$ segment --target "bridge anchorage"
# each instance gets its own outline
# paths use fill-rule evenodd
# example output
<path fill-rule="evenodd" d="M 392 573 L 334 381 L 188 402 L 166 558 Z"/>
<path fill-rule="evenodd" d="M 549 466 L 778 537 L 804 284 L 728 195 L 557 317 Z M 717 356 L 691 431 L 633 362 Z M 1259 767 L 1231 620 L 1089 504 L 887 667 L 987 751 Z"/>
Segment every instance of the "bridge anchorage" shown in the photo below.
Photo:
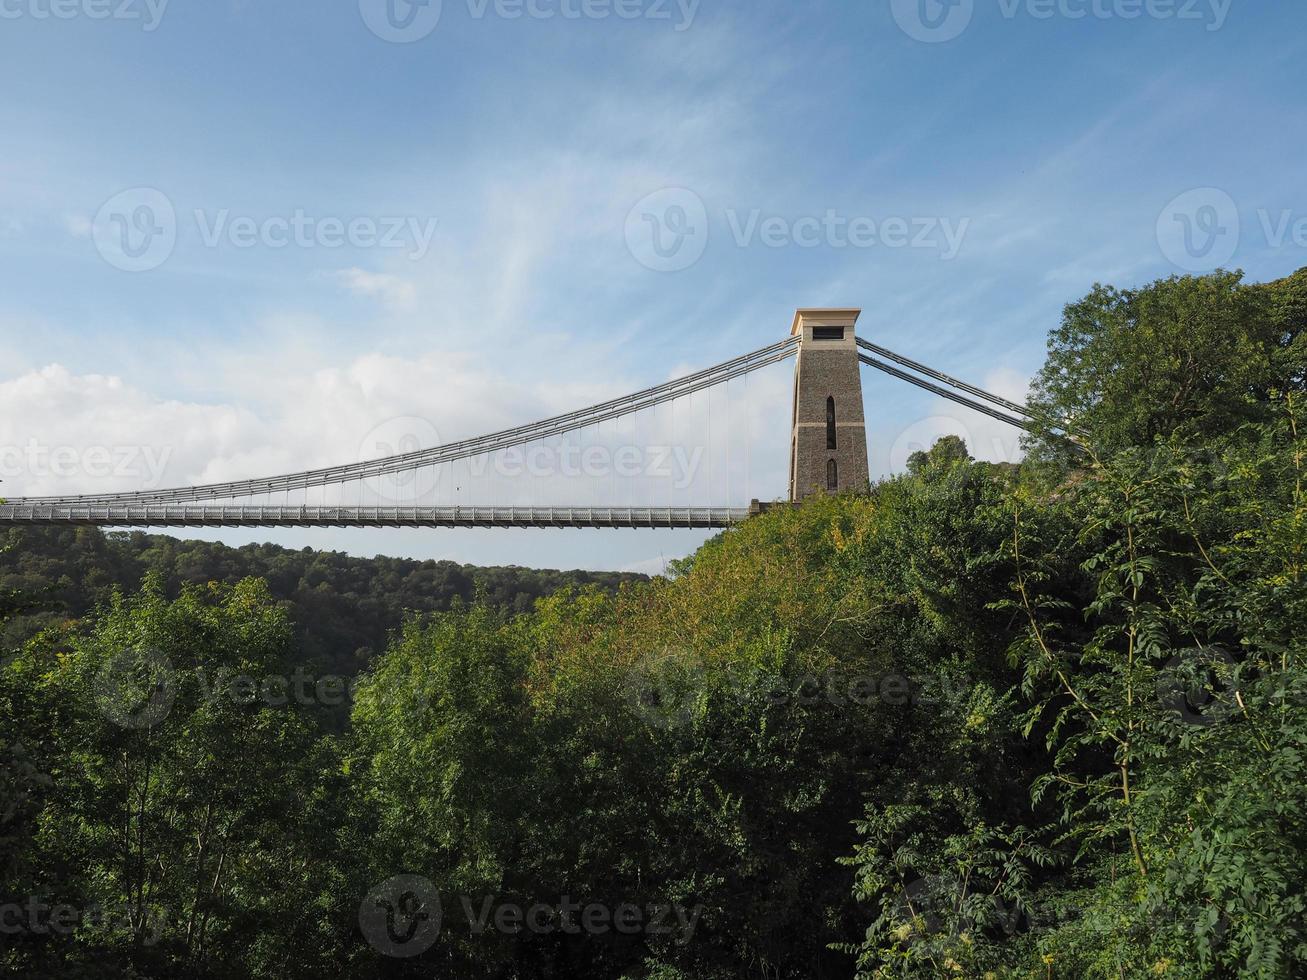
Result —
<path fill-rule="evenodd" d="M 479 460 L 573 434 L 602 431 L 604 423 L 644 419 L 657 429 L 667 424 L 658 407 L 670 406 L 673 436 L 676 430 L 676 404 L 695 406 L 695 397 L 708 398 L 708 443 L 712 447 L 712 395 L 766 367 L 795 358 L 788 497 L 795 504 L 813 495 L 867 487 L 869 476 L 860 368 L 866 365 L 1012 425 L 1026 429 L 1031 415 L 1025 408 L 855 336 L 859 309 L 799 309 L 787 338 L 687 376 L 576 411 L 482 436 L 371 460 L 277 476 L 182 487 L 110 493 L 20 498 L 0 504 L 0 525 L 93 525 L 111 527 L 261 526 L 700 528 L 727 528 L 768 506 L 760 503 L 693 506 L 654 501 L 600 506 L 468 503 L 460 499 L 440 502 L 442 482 L 451 483 L 456 466 L 471 467 Z M 363 499 L 379 480 L 391 487 L 412 487 L 412 499 L 372 503 Z M 728 414 L 726 499 L 731 497 L 730 423 Z M 458 498 L 458 487 L 445 490 Z"/>

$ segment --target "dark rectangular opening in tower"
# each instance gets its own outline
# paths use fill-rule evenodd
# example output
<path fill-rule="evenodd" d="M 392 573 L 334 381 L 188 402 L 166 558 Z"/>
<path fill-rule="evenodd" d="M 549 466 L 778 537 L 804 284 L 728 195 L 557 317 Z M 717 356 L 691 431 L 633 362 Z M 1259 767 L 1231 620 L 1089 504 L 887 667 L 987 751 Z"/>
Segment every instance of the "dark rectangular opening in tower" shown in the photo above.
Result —
<path fill-rule="evenodd" d="M 817 341 L 840 341 L 844 339 L 845 328 L 841 326 L 839 327 L 822 327 L 818 326 L 813 328 L 813 339 Z"/>

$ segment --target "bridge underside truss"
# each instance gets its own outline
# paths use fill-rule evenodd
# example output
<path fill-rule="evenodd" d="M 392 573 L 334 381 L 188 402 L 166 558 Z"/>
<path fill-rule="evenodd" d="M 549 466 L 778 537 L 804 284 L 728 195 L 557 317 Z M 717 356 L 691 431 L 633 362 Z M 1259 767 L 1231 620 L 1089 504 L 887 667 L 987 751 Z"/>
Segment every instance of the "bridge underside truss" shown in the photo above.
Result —
<path fill-rule="evenodd" d="M 253 526 L 418 527 L 441 528 L 474 527 L 551 528 L 667 528 L 700 529 L 729 528 L 750 515 L 750 508 L 702 507 L 599 508 L 593 507 L 491 507 L 469 506 L 427 507 L 332 507 L 182 504 L 178 505 L 139 505 L 35 506 L 19 504 L 3 507 L 6 522 L 33 525 L 88 525 L 110 527 L 230 527 Z"/>

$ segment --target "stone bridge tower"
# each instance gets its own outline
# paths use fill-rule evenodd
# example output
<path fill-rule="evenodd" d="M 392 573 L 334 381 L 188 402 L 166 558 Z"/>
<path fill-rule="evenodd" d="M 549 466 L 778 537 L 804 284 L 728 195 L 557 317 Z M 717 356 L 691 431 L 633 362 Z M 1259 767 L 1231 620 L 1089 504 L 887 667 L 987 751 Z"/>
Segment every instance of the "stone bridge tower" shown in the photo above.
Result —
<path fill-rule="evenodd" d="M 790 473 L 790 500 L 796 502 L 817 493 L 830 493 L 869 486 L 869 475 L 860 368 L 854 330 L 860 309 L 803 309 L 796 312 L 791 334 L 801 337 L 795 372 Z"/>

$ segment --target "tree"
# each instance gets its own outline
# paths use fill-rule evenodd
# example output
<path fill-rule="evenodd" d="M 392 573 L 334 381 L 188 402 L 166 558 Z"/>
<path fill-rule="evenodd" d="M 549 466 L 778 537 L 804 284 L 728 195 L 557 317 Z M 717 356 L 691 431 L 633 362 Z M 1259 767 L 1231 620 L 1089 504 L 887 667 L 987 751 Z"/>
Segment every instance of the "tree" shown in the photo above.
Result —
<path fill-rule="evenodd" d="M 1097 284 L 1087 297 L 1065 307 L 1061 325 L 1050 334 L 1047 360 L 1034 382 L 1029 404 L 1038 419 L 1026 447 L 1037 456 L 1070 459 L 1066 441 L 1055 433 L 1059 425 L 1068 424 L 1094 452 L 1111 453 L 1128 446 L 1150 446 L 1156 438 L 1173 435 L 1211 437 L 1232 432 L 1246 422 L 1267 420 L 1269 392 L 1301 384 L 1301 279 L 1260 287 L 1243 285 L 1241 273 L 1221 272 L 1199 277 L 1171 277 L 1131 291 Z"/>
<path fill-rule="evenodd" d="M 273 963 L 297 956 L 309 964 L 317 955 L 294 937 L 307 934 L 282 901 L 299 891 L 296 880 L 317 843 L 303 836 L 321 766 L 329 771 L 331 763 L 315 746 L 316 736 L 295 696 L 287 696 L 289 622 L 262 584 L 251 580 L 229 587 L 189 588 L 171 602 L 153 578 L 136 597 L 120 598 L 84 627 L 34 638 L 5 670 L 5 686 L 22 700 L 24 719 L 46 737 L 55 785 L 44 797 L 38 832 L 33 842 L 37 863 L 26 884 L 45 903 L 68 903 L 84 915 L 75 940 L 37 929 L 26 935 L 16 954 L 28 969 L 129 969 L 218 977 L 269 954 Z"/>
<path fill-rule="evenodd" d="M 1024 690 L 1034 701 L 1025 723 L 1055 750 L 1053 765 L 1031 786 L 1034 798 L 1054 797 L 1063 805 L 1057 839 L 1074 844 L 1084 886 L 1068 909 L 1069 886 L 1057 902 L 1065 912 L 1038 940 L 1042 951 L 1076 976 L 1111 976 L 1121 969 L 1153 964 L 1160 973 L 1182 968 L 1189 975 L 1289 976 L 1300 970 L 1307 956 L 1307 900 L 1300 871 L 1307 844 L 1307 759 L 1307 671 L 1301 640 L 1307 613 L 1303 557 L 1307 552 L 1307 499 L 1302 495 L 1307 427 L 1300 399 L 1288 393 L 1269 402 L 1271 421 L 1245 427 L 1210 454 L 1199 454 L 1177 435 L 1146 451 L 1133 447 L 1100 462 L 1054 499 L 1015 498 L 1008 504 L 1013 528 L 1005 552 L 1013 570 L 1013 597 L 997 605 L 1024 617 L 1027 627 L 1011 647 L 1012 658 L 1025 669 Z M 1079 571 L 1094 588 L 1089 602 L 1071 604 L 1065 582 Z"/>
<path fill-rule="evenodd" d="M 911 454 L 907 462 L 907 469 L 909 473 L 917 475 L 928 469 L 940 469 L 955 463 L 967 462 L 972 459 L 964 440 L 954 434 L 940 438 L 928 451 L 918 451 Z"/>

